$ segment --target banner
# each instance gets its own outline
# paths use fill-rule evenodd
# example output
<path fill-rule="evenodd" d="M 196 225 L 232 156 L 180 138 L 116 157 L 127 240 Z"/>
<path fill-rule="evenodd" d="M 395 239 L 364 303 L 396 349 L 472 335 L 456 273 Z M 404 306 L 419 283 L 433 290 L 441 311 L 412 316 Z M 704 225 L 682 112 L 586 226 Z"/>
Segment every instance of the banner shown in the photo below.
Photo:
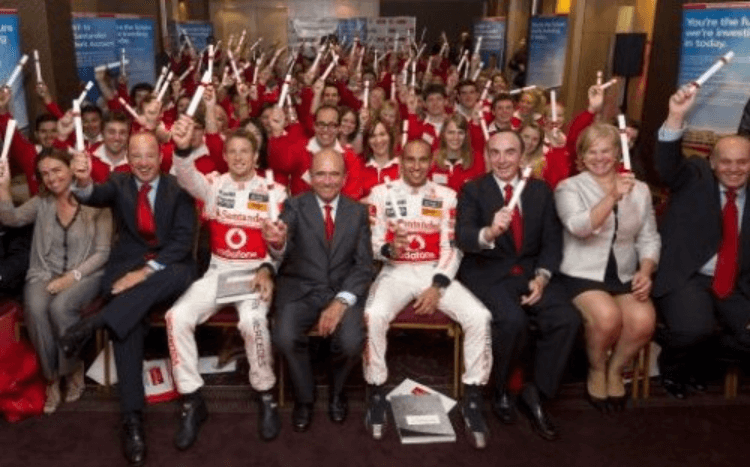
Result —
<path fill-rule="evenodd" d="M 547 88 L 561 86 L 563 82 L 567 45 L 568 27 L 568 15 L 559 15 L 555 16 L 537 16 L 531 18 L 528 45 L 527 80 L 526 85 L 536 85 L 542 88 Z"/>
<path fill-rule="evenodd" d="M 335 18 L 296 18 L 289 19 L 288 28 L 288 44 L 292 49 L 300 46 L 317 48 L 320 42 L 321 37 L 333 34 L 337 34 L 339 20 Z"/>
<path fill-rule="evenodd" d="M 185 33 L 189 37 L 194 47 L 199 52 L 206 48 L 210 37 L 214 39 L 214 31 L 212 22 L 188 21 L 179 23 L 171 22 L 168 23 L 168 29 L 171 41 L 171 45 L 174 51 L 178 51 L 185 40 L 184 37 Z"/>
<path fill-rule="evenodd" d="M 677 87 L 682 86 L 697 79 L 722 56 L 732 50 L 736 56 L 701 87 L 695 106 L 688 116 L 688 125 L 692 131 L 690 136 L 685 139 L 712 145 L 717 134 L 729 134 L 736 133 L 744 106 L 750 94 L 747 83 L 750 77 L 750 3 L 745 3 L 701 4 L 687 4 L 683 6 L 682 41 Z"/>
<path fill-rule="evenodd" d="M 16 10 L 6 10 L 0 9 L 0 85 L 4 85 L 18 63 L 22 55 L 20 44 L 19 22 Z M 23 84 L 24 80 L 24 73 L 33 73 L 34 64 L 32 52 L 26 51 L 29 57 L 23 72 L 16 80 L 12 88 L 13 101 L 11 105 L 11 112 L 19 128 L 25 128 L 29 125 Z"/>
<path fill-rule="evenodd" d="M 404 38 L 407 37 L 413 38 L 416 26 L 416 17 L 382 17 L 380 18 L 369 18 L 367 24 L 367 42 L 380 51 L 384 51 L 387 47 L 391 47 L 398 33 L 400 48 L 404 46 Z"/>
<path fill-rule="evenodd" d="M 481 61 L 485 64 L 485 67 L 489 66 L 491 61 L 491 56 L 495 57 L 496 68 L 502 69 L 504 63 L 505 41 L 506 22 L 505 17 L 488 17 L 480 20 L 474 23 L 473 37 L 477 40 L 479 37 L 483 37 L 479 52 Z"/>
<path fill-rule="evenodd" d="M 351 18 L 347 19 L 341 19 L 338 24 L 336 33 L 340 44 L 344 45 L 348 45 L 353 43 L 355 37 L 358 38 L 361 44 L 365 44 L 367 39 L 367 18 Z"/>
<path fill-rule="evenodd" d="M 78 77 L 84 83 L 91 81 L 95 82 L 95 67 L 101 65 L 120 61 L 121 51 L 124 47 L 126 58 L 130 62 L 126 67 L 129 87 L 144 82 L 154 85 L 156 79 L 154 37 L 155 32 L 153 19 L 128 15 L 112 15 L 76 14 L 72 21 Z M 95 86 L 89 92 L 87 100 L 102 105 L 99 101 L 100 95 L 99 89 Z M 109 72 L 113 74 L 120 74 L 119 68 Z M 71 103 L 61 103 L 64 109 Z"/>

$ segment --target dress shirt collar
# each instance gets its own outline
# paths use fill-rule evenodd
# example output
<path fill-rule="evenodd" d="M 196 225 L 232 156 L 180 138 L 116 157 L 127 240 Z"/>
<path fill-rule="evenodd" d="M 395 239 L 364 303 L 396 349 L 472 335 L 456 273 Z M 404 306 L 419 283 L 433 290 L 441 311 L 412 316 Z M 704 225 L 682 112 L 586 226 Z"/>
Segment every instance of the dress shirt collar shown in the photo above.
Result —
<path fill-rule="evenodd" d="M 306 147 L 306 148 L 311 154 L 315 154 L 322 150 L 322 148 L 318 141 L 316 137 L 311 137 Z M 337 153 L 343 154 L 344 150 L 337 138 L 334 144 L 333 148 Z"/>
<path fill-rule="evenodd" d="M 319 197 L 315 195 L 317 201 L 323 215 L 325 218 L 325 207 L 328 203 L 332 208 L 331 212 L 331 216 L 335 219 L 335 217 L 339 203 L 340 195 L 338 195 L 331 201 L 327 203 Z"/>

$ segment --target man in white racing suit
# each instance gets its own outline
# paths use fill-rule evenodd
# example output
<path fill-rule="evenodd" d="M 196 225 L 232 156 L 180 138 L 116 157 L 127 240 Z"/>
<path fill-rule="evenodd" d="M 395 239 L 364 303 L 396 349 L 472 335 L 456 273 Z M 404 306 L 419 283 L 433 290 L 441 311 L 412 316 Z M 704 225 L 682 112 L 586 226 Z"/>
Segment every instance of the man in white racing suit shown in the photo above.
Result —
<path fill-rule="evenodd" d="M 401 157 L 402 179 L 374 187 L 369 198 L 371 220 L 375 221 L 372 231 L 372 243 L 375 257 L 384 262 L 383 268 L 371 288 L 364 310 L 368 333 L 364 362 L 365 379 L 370 386 L 370 398 L 366 422 L 375 440 L 381 438 L 386 420 L 387 406 L 384 401 L 383 385 L 388 377 L 385 357 L 389 324 L 410 301 L 414 300 L 415 314 L 432 314 L 438 309 L 460 324 L 464 333 L 464 372 L 462 378 L 466 388 L 462 409 L 470 440 L 475 447 L 482 448 L 486 445 L 487 428 L 482 413 L 481 387 L 487 383 L 492 367 L 490 324 L 491 316 L 486 307 L 461 284 L 453 280 L 461 261 L 461 252 L 453 244 L 456 204 L 456 192 L 429 180 L 427 176 L 431 163 L 431 148 L 425 141 L 416 140 L 407 144 Z"/>
<path fill-rule="evenodd" d="M 203 214 L 209 226 L 211 243 L 211 260 L 209 268 L 203 277 L 195 282 L 167 313 L 166 318 L 169 347 L 175 381 L 182 398 L 181 422 L 174 441 L 178 449 L 185 450 L 195 442 L 201 425 L 207 416 L 207 410 L 199 390 L 204 384 L 198 370 L 198 352 L 194 334 L 196 326 L 205 322 L 226 304 L 234 304 L 239 317 L 238 328 L 245 342 L 245 349 L 250 366 L 249 383 L 259 394 L 259 436 L 268 441 L 277 437 L 281 426 L 277 406 L 271 391 L 276 381 L 273 369 L 272 351 L 267 316 L 273 291 L 273 276 L 278 265 L 271 259 L 261 235 L 261 226 L 264 219 L 277 215 L 286 197 L 285 187 L 256 174 L 257 142 L 252 134 L 241 129 L 227 137 L 224 153 L 229 169 L 229 173 L 202 175 L 188 157 L 191 151 L 189 138 L 184 135 L 192 132 L 192 118 L 184 116 L 175 125 L 173 138 L 177 147 L 174 165 L 179 184 L 194 197 L 204 203 Z"/>

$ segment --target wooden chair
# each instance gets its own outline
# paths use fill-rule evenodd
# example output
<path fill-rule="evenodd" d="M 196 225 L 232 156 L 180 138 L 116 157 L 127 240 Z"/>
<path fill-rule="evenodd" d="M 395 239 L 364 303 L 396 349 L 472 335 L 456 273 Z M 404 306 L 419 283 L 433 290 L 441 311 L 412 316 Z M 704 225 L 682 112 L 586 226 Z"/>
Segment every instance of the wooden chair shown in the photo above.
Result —
<path fill-rule="evenodd" d="M 726 400 L 732 400 L 736 398 L 738 393 L 739 381 L 739 367 L 735 364 L 730 364 L 726 372 L 725 376 L 724 391 L 724 395 Z"/>
<path fill-rule="evenodd" d="M 649 374 L 650 368 L 650 353 L 651 343 L 649 342 L 640 349 L 633 362 L 633 375 L 631 389 L 632 397 L 633 401 L 648 399 L 650 394 L 650 378 Z"/>

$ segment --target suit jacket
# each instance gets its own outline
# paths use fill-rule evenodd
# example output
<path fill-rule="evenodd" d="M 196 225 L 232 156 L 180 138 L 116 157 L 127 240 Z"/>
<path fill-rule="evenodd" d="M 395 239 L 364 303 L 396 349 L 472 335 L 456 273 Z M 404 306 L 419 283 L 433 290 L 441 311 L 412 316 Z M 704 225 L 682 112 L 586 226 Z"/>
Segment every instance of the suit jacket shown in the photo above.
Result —
<path fill-rule="evenodd" d="M 107 287 L 107 281 L 115 280 L 124 274 L 146 264 L 145 254 L 154 255 L 153 260 L 163 265 L 192 262 L 193 239 L 196 220 L 194 202 L 187 192 L 180 188 L 173 176 L 161 173 L 157 189 L 154 207 L 154 214 L 156 225 L 156 245 L 149 245 L 138 231 L 136 219 L 136 207 L 138 192 L 134 175 L 127 173 L 112 173 L 108 181 L 95 185 L 90 196 L 79 201 L 85 204 L 100 207 L 111 207 L 116 226 L 116 239 L 112 248 L 102 287 Z"/>
<path fill-rule="evenodd" d="M 281 309 L 286 303 L 297 300 L 312 292 L 330 293 L 332 299 L 340 291 L 348 291 L 357 296 L 358 304 L 362 304 L 374 274 L 368 213 L 367 207 L 344 196 L 340 196 L 335 219 L 335 230 L 329 249 L 325 236 L 324 218 L 314 192 L 308 192 L 286 200 L 283 212 L 280 217 L 288 226 L 288 237 L 276 283 L 278 291 L 276 302 Z"/>
<path fill-rule="evenodd" d="M 501 281 L 510 274 L 523 276 L 529 278 L 533 277 L 537 268 L 543 268 L 553 273 L 558 271 L 562 254 L 561 227 L 555 209 L 553 196 L 546 183 L 540 180 L 530 179 L 521 195 L 521 202 L 524 233 L 522 250 L 517 253 L 510 230 L 495 239 L 495 249 L 482 249 L 479 244 L 479 233 L 482 228 L 491 225 L 495 213 L 505 205 L 505 200 L 493 175 L 489 173 L 465 185 L 458 202 L 457 214 L 456 237 L 459 246 L 465 253 L 459 272 L 459 279 L 473 290 L 491 287 Z"/>
<path fill-rule="evenodd" d="M 562 273 L 575 277 L 598 281 L 604 281 L 610 250 L 613 248 L 618 270 L 618 276 L 622 282 L 630 281 L 639 266 L 639 261 L 646 258 L 658 263 L 660 250 L 660 238 L 657 231 L 650 190 L 644 182 L 636 181 L 632 191 L 617 203 L 617 215 L 613 211 L 600 227 L 595 230 L 591 228 L 591 211 L 605 196 L 604 190 L 587 170 L 560 183 L 555 192 L 557 211 L 564 227 L 563 238 L 563 259 L 560 268 Z M 617 224 L 616 240 L 612 246 L 615 235 L 615 224 Z"/>
<path fill-rule="evenodd" d="M 15 227 L 9 227 L 4 225 L 0 225 L 0 298 L 8 296 L 13 297 L 20 295 L 29 264 L 29 257 L 33 226 Z"/>
<path fill-rule="evenodd" d="M 698 158 L 684 158 L 681 152 L 681 140 L 673 142 L 657 142 L 655 160 L 656 168 L 662 179 L 670 189 L 670 198 L 669 205 L 660 225 L 660 232 L 663 240 L 660 266 L 655 278 L 653 290 L 654 296 L 661 297 L 686 283 L 688 279 L 699 271 L 703 265 L 717 253 L 722 236 L 722 218 L 719 182 L 715 177 L 707 159 Z M 746 202 L 741 222 L 738 290 L 750 297 L 750 203 Z"/>

